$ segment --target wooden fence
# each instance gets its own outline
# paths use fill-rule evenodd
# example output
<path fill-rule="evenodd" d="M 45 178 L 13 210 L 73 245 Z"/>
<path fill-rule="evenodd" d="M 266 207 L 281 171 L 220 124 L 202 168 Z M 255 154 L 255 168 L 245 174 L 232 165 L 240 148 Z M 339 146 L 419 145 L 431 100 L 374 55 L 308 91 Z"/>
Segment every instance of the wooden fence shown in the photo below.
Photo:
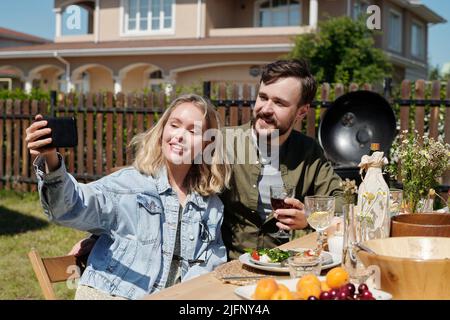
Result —
<path fill-rule="evenodd" d="M 79 95 L 70 94 L 66 95 L 60 94 L 54 109 L 56 116 L 67 116 L 72 115 L 77 118 L 78 134 L 78 146 L 73 149 L 63 149 L 59 150 L 64 156 L 69 171 L 80 181 L 88 182 L 99 178 L 111 172 L 115 168 L 130 164 L 133 156 L 132 151 L 127 146 L 134 135 L 152 127 L 166 107 L 167 102 L 174 97 L 167 97 L 161 92 L 143 95 L 131 94 L 127 95 L 119 94 L 115 96 L 111 93 Z M 32 160 L 24 143 L 25 131 L 37 113 L 48 114 L 51 108 L 46 101 L 12 100 L 0 100 L 0 189 L 15 189 L 21 191 L 36 190 L 36 181 L 32 167 Z M 445 142 L 450 143 L 450 81 L 446 86 L 446 93 L 442 96 L 443 86 L 438 80 L 428 85 L 432 86 L 427 90 L 428 83 L 420 79 L 414 83 L 404 80 L 401 87 L 401 95 L 391 101 L 394 108 L 399 110 L 397 116 L 399 130 L 416 129 L 420 133 L 429 132 L 430 137 L 437 137 L 440 133 L 444 135 Z M 220 84 L 213 95 L 215 104 L 224 124 L 228 126 L 234 126 L 250 121 L 255 89 L 248 86 L 239 87 Z M 329 84 L 323 84 L 319 89 L 320 98 L 313 104 L 304 120 L 296 124 L 296 129 L 312 137 L 316 137 L 318 125 L 322 116 L 332 101 L 347 91 L 355 91 L 360 89 L 371 90 L 371 85 L 365 85 L 360 88 L 355 83 L 346 88 L 338 83 L 332 92 Z M 444 184 L 450 184 L 450 177 L 448 172 L 443 180 Z M 425 95 L 431 88 L 431 95 Z"/>

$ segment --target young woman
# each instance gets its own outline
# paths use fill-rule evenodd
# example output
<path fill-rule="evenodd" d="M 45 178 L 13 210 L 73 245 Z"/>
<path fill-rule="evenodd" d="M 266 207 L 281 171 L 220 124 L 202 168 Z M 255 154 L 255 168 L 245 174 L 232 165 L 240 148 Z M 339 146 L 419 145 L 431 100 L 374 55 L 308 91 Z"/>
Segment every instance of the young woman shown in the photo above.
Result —
<path fill-rule="evenodd" d="M 123 169 L 92 183 L 86 184 L 79 183 L 67 172 L 61 156 L 54 148 L 45 147 L 51 142 L 51 138 L 41 139 L 51 132 L 41 115 L 36 116 L 36 120 L 27 130 L 26 141 L 31 154 L 37 156 L 34 165 L 38 179 L 38 188 L 42 206 L 49 219 L 59 224 L 95 234 L 99 237 L 89 257 L 88 265 L 81 278 L 75 299 L 99 299 L 118 298 L 135 299 L 211 270 L 219 264 L 226 262 L 226 252 L 221 235 L 223 205 L 217 195 L 228 184 L 230 170 L 223 157 L 222 139 L 218 130 L 212 142 L 203 140 L 203 133 L 207 129 L 220 129 L 218 114 L 209 102 L 197 95 L 186 95 L 175 99 L 154 127 L 133 139 L 132 143 L 136 148 L 136 156 L 132 167 Z M 209 161 L 203 161 L 203 152 L 207 146 L 211 151 Z"/>

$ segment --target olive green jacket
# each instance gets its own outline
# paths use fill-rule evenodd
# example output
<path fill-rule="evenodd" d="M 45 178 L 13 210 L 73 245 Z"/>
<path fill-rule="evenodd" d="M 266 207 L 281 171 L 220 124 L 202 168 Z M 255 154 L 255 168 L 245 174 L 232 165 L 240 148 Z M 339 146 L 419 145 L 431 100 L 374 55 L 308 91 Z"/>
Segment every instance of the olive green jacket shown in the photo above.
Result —
<path fill-rule="evenodd" d="M 233 161 L 232 177 L 230 181 L 230 188 L 220 195 L 224 205 L 224 218 L 222 226 L 222 234 L 225 245 L 227 247 L 229 259 L 236 259 L 248 248 L 261 248 L 266 247 L 271 248 L 282 244 L 285 240 L 273 238 L 269 234 L 277 231 L 276 220 L 271 213 L 263 222 L 257 211 L 259 193 L 258 188 L 258 180 L 262 167 L 258 160 L 257 151 L 252 139 L 251 130 L 251 123 L 240 126 L 224 128 L 224 135 L 228 156 Z M 282 178 L 285 184 L 296 185 L 296 198 L 303 202 L 304 195 L 336 195 L 336 211 L 340 213 L 343 202 L 342 191 L 340 185 L 341 179 L 336 175 L 318 143 L 313 139 L 294 130 L 280 149 L 280 169 Z M 297 237 L 305 231 L 299 230 L 292 233 L 293 238 Z M 230 138 L 230 133 L 235 136 Z"/>

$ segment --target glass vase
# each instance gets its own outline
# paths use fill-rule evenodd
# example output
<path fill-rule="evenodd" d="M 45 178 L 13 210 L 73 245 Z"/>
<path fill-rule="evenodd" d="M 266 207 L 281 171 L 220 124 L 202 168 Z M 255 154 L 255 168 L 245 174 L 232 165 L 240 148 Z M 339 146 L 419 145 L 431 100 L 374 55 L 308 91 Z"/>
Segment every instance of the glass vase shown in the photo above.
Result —
<path fill-rule="evenodd" d="M 433 212 L 434 203 L 434 199 L 428 196 L 418 196 L 419 192 L 404 192 L 404 209 L 405 213 L 429 213 Z"/>
<path fill-rule="evenodd" d="M 356 245 L 369 239 L 369 235 L 370 227 L 367 223 L 367 219 L 362 219 L 358 211 L 358 207 L 352 204 L 343 205 L 344 221 L 344 239 L 342 265 L 345 270 L 349 273 L 350 281 L 353 283 L 358 284 L 365 283 L 372 273 L 367 269 L 357 256 L 357 252 L 360 250 Z"/>

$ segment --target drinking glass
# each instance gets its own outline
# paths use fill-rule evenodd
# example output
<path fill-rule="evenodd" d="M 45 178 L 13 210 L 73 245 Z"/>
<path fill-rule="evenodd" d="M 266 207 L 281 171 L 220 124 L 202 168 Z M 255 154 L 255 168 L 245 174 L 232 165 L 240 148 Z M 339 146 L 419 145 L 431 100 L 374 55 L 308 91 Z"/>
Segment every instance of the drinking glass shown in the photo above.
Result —
<path fill-rule="evenodd" d="M 310 226 L 316 230 L 318 234 L 317 243 L 318 243 L 317 250 L 318 255 L 322 251 L 324 240 L 324 232 L 332 223 L 334 217 L 335 207 L 335 198 L 332 196 L 319 196 L 307 196 L 304 198 L 305 212 L 306 217 L 308 222 Z"/>
<path fill-rule="evenodd" d="M 308 256 L 299 256 L 295 255 L 288 258 L 287 262 L 290 275 L 291 278 L 300 278 L 307 274 L 313 274 L 319 277 L 322 269 L 322 263 L 320 255 Z"/>
<path fill-rule="evenodd" d="M 390 193 L 389 208 L 390 216 L 391 218 L 400 214 L 403 198 L 403 191 L 400 189 L 390 189 Z"/>
<path fill-rule="evenodd" d="M 270 190 L 271 206 L 274 213 L 277 209 L 289 209 L 293 207 L 285 203 L 284 200 L 287 198 L 293 198 L 295 194 L 295 189 L 293 186 L 285 185 L 275 185 L 270 186 Z M 290 233 L 285 231 L 285 230 L 280 228 L 276 233 L 270 234 L 273 238 L 274 237 L 282 239 L 286 239 L 290 238 Z"/>

